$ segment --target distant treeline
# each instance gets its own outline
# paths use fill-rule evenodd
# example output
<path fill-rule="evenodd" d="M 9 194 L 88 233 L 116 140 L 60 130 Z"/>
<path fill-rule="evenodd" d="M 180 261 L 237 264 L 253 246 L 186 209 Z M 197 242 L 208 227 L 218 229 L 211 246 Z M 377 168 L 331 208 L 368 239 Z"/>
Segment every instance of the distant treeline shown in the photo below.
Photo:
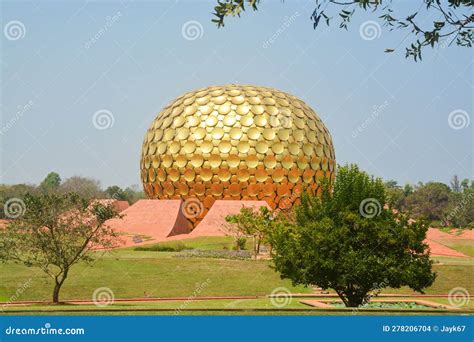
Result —
<path fill-rule="evenodd" d="M 87 199 L 98 198 L 110 198 L 128 201 L 131 205 L 138 200 L 146 197 L 140 186 L 134 185 L 123 189 L 116 185 L 108 187 L 104 190 L 101 186 L 99 181 L 91 178 L 76 176 L 68 178 L 63 181 L 58 173 L 51 171 L 39 185 L 23 184 L 8 185 L 0 184 L 0 218 L 5 218 L 5 213 L 3 209 L 5 203 L 12 198 L 23 198 L 26 193 L 37 194 L 52 192 L 59 193 L 75 192 L 80 196 Z"/>
<path fill-rule="evenodd" d="M 415 219 L 425 218 L 434 226 L 474 228 L 474 181 L 466 179 L 460 180 L 455 175 L 449 185 L 439 182 L 419 183 L 415 185 L 408 184 L 401 186 L 395 181 L 390 180 L 385 182 L 387 198 L 387 205 L 397 210 L 410 213 L 411 217 Z M 74 192 L 85 198 L 113 198 L 119 200 L 125 200 L 132 204 L 138 200 L 146 197 L 140 186 L 134 185 L 123 189 L 116 185 L 103 189 L 98 180 L 79 176 L 75 176 L 62 180 L 59 174 L 51 171 L 39 185 L 22 184 L 10 185 L 0 185 L 0 201 L 1 209 L 8 198 L 21 198 L 27 193 L 37 194 L 47 192 L 57 192 L 61 193 Z M 0 218 L 5 218 L 4 210 L 0 210 Z"/>

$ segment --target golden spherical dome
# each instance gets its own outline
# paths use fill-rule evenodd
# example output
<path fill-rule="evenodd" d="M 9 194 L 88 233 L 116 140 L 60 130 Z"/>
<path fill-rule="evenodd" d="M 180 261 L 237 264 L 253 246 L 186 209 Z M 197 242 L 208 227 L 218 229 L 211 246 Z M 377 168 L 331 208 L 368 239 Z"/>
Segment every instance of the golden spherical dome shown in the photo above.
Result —
<path fill-rule="evenodd" d="M 141 161 L 141 178 L 148 198 L 169 199 L 194 199 L 202 209 L 197 217 L 189 217 L 194 224 L 201 220 L 216 199 L 255 200 L 266 200 L 272 208 L 287 208 L 297 201 L 303 187 L 317 193 L 321 177 L 334 178 L 335 155 L 331 137 L 327 129 L 317 114 L 300 99 L 275 89 L 265 87 L 234 85 L 208 87 L 187 93 L 173 101 L 159 113 L 148 129 L 143 143 Z"/>

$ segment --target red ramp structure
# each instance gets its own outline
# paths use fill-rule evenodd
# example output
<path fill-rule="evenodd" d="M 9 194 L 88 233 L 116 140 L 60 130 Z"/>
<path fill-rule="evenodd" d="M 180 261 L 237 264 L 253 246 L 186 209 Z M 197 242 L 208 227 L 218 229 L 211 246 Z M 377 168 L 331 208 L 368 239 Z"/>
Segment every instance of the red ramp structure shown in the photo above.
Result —
<path fill-rule="evenodd" d="M 266 201 L 250 200 L 216 200 L 203 219 L 187 237 L 192 238 L 192 237 L 209 236 L 223 236 L 227 235 L 225 217 L 229 215 L 238 214 L 243 207 L 256 209 L 257 211 L 260 207 L 264 206 L 271 209 Z"/>
<path fill-rule="evenodd" d="M 190 233 L 189 224 L 181 209 L 182 200 L 164 200 L 144 199 L 138 201 L 134 204 L 121 212 L 122 218 L 114 218 L 107 221 L 106 224 L 118 232 L 126 233 L 130 237 L 126 239 L 126 245 L 138 244 L 142 243 L 145 238 L 148 242 L 161 241 L 171 236 Z"/>

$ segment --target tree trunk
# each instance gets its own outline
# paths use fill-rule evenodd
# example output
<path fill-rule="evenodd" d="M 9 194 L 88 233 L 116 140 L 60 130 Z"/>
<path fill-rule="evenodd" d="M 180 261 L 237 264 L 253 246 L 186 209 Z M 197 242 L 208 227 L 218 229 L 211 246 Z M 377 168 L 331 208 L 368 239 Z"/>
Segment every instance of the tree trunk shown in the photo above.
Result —
<path fill-rule="evenodd" d="M 57 281 L 56 280 L 55 285 L 53 292 L 53 303 L 57 304 L 59 301 L 59 293 L 61 286 L 61 284 Z"/>
<path fill-rule="evenodd" d="M 61 287 L 66 279 L 68 274 L 68 269 L 66 269 L 62 274 L 61 278 L 59 280 L 58 276 L 56 276 L 55 281 L 55 286 L 53 292 L 53 303 L 58 304 L 59 302 L 59 294 Z"/>

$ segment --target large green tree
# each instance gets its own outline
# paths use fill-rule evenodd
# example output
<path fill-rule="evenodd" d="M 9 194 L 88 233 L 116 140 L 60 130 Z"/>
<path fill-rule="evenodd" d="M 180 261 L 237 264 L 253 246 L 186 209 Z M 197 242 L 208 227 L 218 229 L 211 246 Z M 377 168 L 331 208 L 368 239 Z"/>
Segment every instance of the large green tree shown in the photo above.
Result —
<path fill-rule="evenodd" d="M 370 177 L 356 166 L 352 165 L 338 168 L 332 192 L 326 180 L 323 185 L 322 197 L 316 197 L 306 193 L 302 197 L 301 205 L 296 207 L 294 222 L 281 222 L 275 225 L 270 232 L 269 240 L 273 248 L 272 253 L 275 268 L 283 278 L 291 279 L 294 284 L 316 285 L 325 289 L 332 288 L 348 307 L 356 307 L 365 303 L 370 297 L 371 291 L 379 291 L 385 287 L 398 288 L 405 285 L 419 292 L 432 284 L 435 278 L 428 252 L 428 246 L 422 241 L 426 238 L 427 225 L 420 221 L 410 224 L 407 217 L 384 207 L 385 199 L 384 185 L 381 180 Z"/>
<path fill-rule="evenodd" d="M 397 1 L 387 0 L 313 0 L 314 6 L 312 14 L 307 16 L 311 19 L 314 30 L 323 22 L 328 25 L 335 20 L 339 20 L 339 27 L 347 30 L 356 12 L 365 11 L 370 13 L 390 30 L 406 30 L 408 35 L 412 35 L 413 41 L 406 49 L 405 56 L 412 57 L 415 61 L 422 58 L 422 49 L 429 46 L 434 47 L 441 44 L 448 46 L 454 44 L 463 47 L 471 47 L 473 42 L 474 16 L 472 12 L 474 5 L 474 0 L 412 0 L 413 10 L 408 14 L 398 11 Z M 263 0 L 218 0 L 213 13 L 216 18 L 212 20 L 220 27 L 224 26 L 225 18 L 229 16 L 239 16 L 249 7 L 256 11 Z M 436 14 L 436 20 L 430 21 L 425 18 L 433 13 Z M 395 52 L 395 47 L 389 47 L 384 52 Z"/>
<path fill-rule="evenodd" d="M 428 183 L 419 185 L 414 192 L 405 199 L 405 208 L 411 213 L 413 218 L 418 219 L 424 218 L 430 221 L 443 221 L 444 225 L 448 225 L 445 219 L 445 212 L 449 205 L 451 190 L 446 184 L 438 182 L 430 182 Z"/>
<path fill-rule="evenodd" d="M 54 191 L 58 189 L 61 183 L 61 178 L 59 174 L 55 172 L 50 172 L 41 183 L 40 185 L 40 189 L 44 191 Z"/>
<path fill-rule="evenodd" d="M 98 248 L 104 250 L 118 245 L 120 241 L 116 232 L 104 224 L 106 220 L 119 216 L 112 205 L 106 206 L 81 198 L 75 194 L 69 193 L 64 195 L 52 194 L 45 194 L 38 196 L 34 196 L 27 194 L 24 198 L 26 209 L 23 215 L 9 224 L 6 228 L 0 231 L 0 261 L 11 261 L 39 268 L 54 280 L 53 294 L 52 298 L 54 303 L 58 303 L 60 290 L 67 278 L 72 267 L 80 261 L 91 262 L 97 253 L 92 252 Z"/>

